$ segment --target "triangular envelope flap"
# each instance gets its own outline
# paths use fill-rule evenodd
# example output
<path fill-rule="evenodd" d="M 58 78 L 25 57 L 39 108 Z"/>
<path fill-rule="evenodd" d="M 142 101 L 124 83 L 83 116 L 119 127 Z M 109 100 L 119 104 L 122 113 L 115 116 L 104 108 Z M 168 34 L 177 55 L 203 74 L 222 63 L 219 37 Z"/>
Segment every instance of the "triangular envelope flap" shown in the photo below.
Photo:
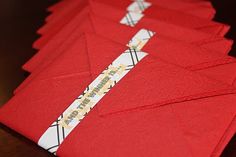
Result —
<path fill-rule="evenodd" d="M 124 51 L 127 47 L 113 42 L 98 36 L 90 34 L 86 34 L 87 38 L 83 36 L 76 40 L 71 47 L 58 56 L 47 66 L 47 68 L 40 72 L 38 79 L 42 80 L 43 79 L 47 79 L 59 77 L 64 77 L 83 74 L 86 73 L 93 74 L 94 77 L 101 73 L 108 65 Z M 20 88 L 24 87 L 24 86 L 28 84 L 23 83 Z M 85 45 L 88 43 L 89 46 Z M 88 51 L 89 49 L 90 53 Z"/>
<path fill-rule="evenodd" d="M 218 53 L 190 44 L 179 42 L 174 41 L 176 40 L 169 40 L 163 36 L 159 36 L 158 33 L 144 46 L 143 50 L 160 58 L 170 62 L 174 64 L 189 68 L 194 70 L 199 69 L 230 62 L 235 62 L 235 59 L 220 53 Z M 128 42 L 139 30 L 135 28 L 133 28 L 120 24 L 106 20 L 92 14 L 90 14 L 96 34 L 98 34 L 105 37 L 120 43 L 123 44 L 127 44 Z"/>
<path fill-rule="evenodd" d="M 110 39 L 114 41 L 114 40 L 120 43 L 124 44 L 128 44 L 128 43 L 132 38 L 138 31 L 139 29 L 132 28 L 124 25 L 113 22 L 97 16 L 94 16 L 94 14 L 90 14 L 90 17 L 93 24 L 94 29 L 96 33 L 97 34 L 105 37 Z M 125 34 L 124 32 L 125 30 Z"/>
<path fill-rule="evenodd" d="M 146 28 L 147 28 L 157 32 L 158 33 L 162 35 L 165 35 L 174 39 L 181 40 L 179 41 L 184 41 L 193 43 L 201 41 L 207 41 L 210 39 L 215 39 L 215 36 L 213 35 L 198 31 L 197 31 L 193 29 L 186 28 L 176 25 L 169 23 L 167 23 L 157 19 L 153 19 L 148 17 L 144 17 L 146 18 L 141 19 L 139 23 L 137 23 L 136 27 L 141 28 L 139 27 Z M 184 35 L 184 34 L 188 34 L 189 35 Z"/>
<path fill-rule="evenodd" d="M 107 68 L 109 64 L 110 64 L 122 53 L 127 49 L 129 48 L 124 45 L 117 43 L 110 40 L 94 34 L 86 34 L 87 44 L 88 52 L 88 56 L 90 64 L 91 74 L 92 72 L 93 76 L 99 74 L 105 69 Z"/>
<path fill-rule="evenodd" d="M 219 29 L 226 25 L 220 23 L 205 19 L 195 16 L 190 15 L 186 13 L 170 9 L 165 8 L 160 6 L 154 5 L 156 6 L 151 7 L 147 9 L 143 12 L 144 14 L 149 16 L 153 18 L 158 18 L 165 21 L 169 21 L 171 23 L 185 27 L 195 28 L 199 28 L 211 26 L 215 26 Z M 158 15 L 157 13 L 158 11 Z"/>
<path fill-rule="evenodd" d="M 167 37 L 182 41 L 186 41 L 192 43 L 199 44 L 197 45 L 201 46 L 221 52 L 221 51 L 226 53 L 231 45 L 232 43 L 222 38 L 216 40 L 216 39 L 215 35 L 213 35 L 206 33 L 183 27 L 169 23 L 167 23 L 158 19 L 150 18 L 148 16 L 144 16 L 146 17 L 141 19 L 140 20 L 135 26 L 137 28 L 144 28 L 149 29 L 153 31 L 155 31 L 160 35 L 169 36 Z M 116 8 L 109 7 L 104 4 L 93 2 L 91 3 L 90 3 L 92 10 L 92 12 L 96 14 L 97 15 L 107 18 L 116 22 L 116 23 L 120 21 L 122 17 L 124 17 L 126 13 L 122 10 L 120 10 Z M 183 36 L 183 34 L 188 34 L 188 36 Z M 109 13 L 108 15 L 106 11 L 110 12 Z M 216 44 L 218 43 L 223 43 L 221 44 Z"/>
<path fill-rule="evenodd" d="M 167 61 L 174 64 L 191 69 L 196 70 L 194 69 L 199 69 L 217 65 L 225 63 L 234 62 L 236 62 L 235 58 L 226 55 L 222 53 L 217 53 L 214 51 L 208 50 L 195 45 L 185 43 L 171 40 L 168 40 L 158 36 L 159 35 L 155 35 L 146 45 L 143 49 L 145 51 L 157 57 Z M 125 30 L 123 30 L 123 33 L 125 33 Z"/>
<path fill-rule="evenodd" d="M 93 29 L 91 25 L 91 20 L 88 19 L 90 18 L 88 18 L 83 21 L 77 28 L 69 37 L 64 40 L 63 44 L 61 44 L 57 46 L 54 45 L 54 50 L 49 49 L 44 49 L 37 54 L 39 56 L 35 56 L 35 58 L 26 63 L 23 68 L 28 70 L 32 72 L 32 68 L 33 70 L 33 74 L 29 77 L 27 79 L 27 83 L 25 80 L 15 91 L 16 94 L 23 86 L 27 85 L 28 81 L 32 79 L 32 75 L 34 76 L 36 74 L 44 70 L 50 63 L 54 61 L 55 58 L 65 51 L 70 48 L 70 46 L 74 44 L 74 40 L 75 42 L 83 33 L 84 32 L 93 32 Z M 47 44 L 46 48 L 48 46 Z M 50 42 L 49 45 L 51 44 Z M 36 68 L 33 67 L 38 67 Z M 56 52 L 55 50 L 56 48 Z M 34 62 L 35 61 L 37 62 Z"/>
<path fill-rule="evenodd" d="M 142 18 L 140 22 L 136 24 L 136 28 L 147 28 L 157 32 L 158 34 L 163 32 L 163 30 L 172 30 L 170 31 L 164 31 L 167 36 L 174 37 L 178 38 L 179 35 L 180 40 L 183 39 L 183 33 L 188 33 L 189 35 L 184 37 L 184 39 L 190 38 L 188 39 L 191 41 L 198 40 L 202 40 L 207 39 L 214 38 L 214 36 L 209 34 L 204 33 L 185 28 L 179 26 L 164 22 L 160 20 L 156 19 L 155 20 L 151 18 L 147 17 L 143 18 Z M 103 4 L 94 2 L 91 2 L 90 5 L 92 9 L 91 9 L 94 14 L 110 19 L 116 22 L 118 22 L 125 16 L 126 12 L 122 10 L 116 9 L 118 8 L 107 7 Z M 109 12 L 109 14 L 106 13 Z M 169 35 L 167 34 L 170 33 Z"/>
<path fill-rule="evenodd" d="M 65 75 L 71 75 L 80 73 L 89 72 L 89 67 L 87 55 L 87 51 L 85 37 L 83 35 L 77 39 L 69 48 L 65 50 L 51 58 L 52 57 L 48 57 L 47 60 L 40 64 L 36 70 L 25 80 L 20 84 L 14 92 L 15 93 L 17 93 L 23 89 L 31 82 L 36 79 L 33 78 L 42 79 L 47 79 L 55 77 L 57 77 Z"/>
<path fill-rule="evenodd" d="M 81 20 L 84 19 L 84 22 L 82 22 L 79 24 L 77 20 L 73 20 L 73 22 L 68 23 L 65 27 L 50 40 L 49 39 L 49 43 L 42 48 L 39 53 L 38 53 L 34 56 L 25 64 L 24 64 L 23 68 L 27 70 L 32 71 L 37 67 L 38 69 L 38 65 L 44 60 L 46 62 L 51 60 L 47 58 L 50 56 L 57 56 L 57 54 L 61 52 L 62 49 L 66 49 L 64 48 L 74 39 L 70 40 L 72 38 L 68 38 L 69 35 L 77 37 L 82 34 L 83 31 L 86 30 L 91 31 L 90 23 L 91 21 L 87 19 L 87 16 L 84 17 L 78 16 Z M 85 16 L 86 14 L 88 12 L 85 12 Z M 54 50 L 57 49 L 57 51 Z"/>
<path fill-rule="evenodd" d="M 217 37 L 213 34 L 206 33 L 199 31 L 198 31 L 184 27 L 165 22 L 161 20 L 152 18 L 149 18 L 149 16 L 145 16 L 145 17 L 140 19 L 140 21 L 134 26 L 137 28 L 144 28 L 149 29 L 153 31 L 157 31 L 155 32 L 160 35 L 166 36 L 170 38 L 182 41 L 186 41 L 189 43 L 193 43 L 208 49 L 214 50 L 225 53 L 228 53 L 229 49 L 230 46 L 231 48 L 232 42 L 228 41 L 223 38 L 214 39 Z M 125 16 L 126 12 L 123 11 L 116 8 L 109 7 L 104 4 L 93 2 L 90 3 L 92 9 L 91 9 L 94 14 L 99 16 L 104 17 L 117 23 Z M 184 36 L 183 34 L 188 34 L 188 36 Z M 109 12 L 109 14 L 106 13 Z"/>
<path fill-rule="evenodd" d="M 214 79 L 224 82 L 229 83 L 227 84 L 231 85 L 233 84 L 235 79 L 236 79 L 236 63 L 228 63 L 230 64 L 225 64 L 217 66 L 212 67 L 210 68 L 198 70 L 197 72 L 208 76 Z"/>
<path fill-rule="evenodd" d="M 181 12 L 174 10 L 165 8 L 160 6 L 154 5 L 153 5 L 147 9 L 143 12 L 146 16 L 168 22 L 174 24 L 182 26 L 189 28 L 201 28 L 210 26 L 214 26 L 217 27 L 206 31 L 212 31 L 213 33 L 218 32 L 223 29 L 221 28 L 225 25 L 204 19 L 194 16 Z M 115 8 L 122 9 L 122 10 L 127 8 L 128 7 L 127 4 L 121 3 L 115 0 L 109 1 L 100 0 L 99 2 L 94 2 L 90 3 L 91 6 L 91 3 L 95 9 L 95 7 L 100 8 L 101 8 L 105 11 L 101 11 L 99 12 L 104 12 L 107 10 L 113 10 L 112 8 L 117 9 Z M 203 29 L 202 29 L 203 31 L 205 30 Z"/>
<path fill-rule="evenodd" d="M 196 73 L 188 71 L 170 64 L 165 63 L 161 60 L 157 59 L 153 59 L 149 56 L 144 59 L 124 78 L 112 89 L 107 94 L 105 98 L 101 100 L 98 106 L 100 114 L 104 115 L 126 111 L 130 111 L 134 110 L 139 109 L 151 108 L 178 102 L 197 99 L 201 98 L 230 93 L 234 92 L 234 88 L 230 86 L 221 83 L 202 76 Z"/>
<path fill-rule="evenodd" d="M 116 22 L 119 22 L 126 14 L 126 10 L 122 9 L 118 7 L 112 7 L 115 5 L 109 5 L 110 1 L 108 2 L 100 1 L 96 1 L 96 2 L 91 0 L 89 4 L 90 4 L 91 10 L 94 14 L 107 18 Z M 156 23 L 153 21 L 158 20 L 156 21 L 161 22 L 161 20 L 157 19 L 149 18 L 149 16 L 145 16 L 144 21 L 148 21 L 148 23 L 143 22 L 142 24 L 149 24 L 149 22 L 153 26 L 149 25 L 149 27 L 155 27 L 153 24 Z M 140 23 L 137 23 L 137 27 L 139 24 Z M 115 2 L 110 2 L 113 3 Z M 142 18 L 141 20 L 143 20 Z M 120 5 L 120 2 L 119 3 Z"/>
<path fill-rule="evenodd" d="M 41 79 L 48 79 L 54 77 L 63 77 L 66 75 L 79 75 L 77 74 L 86 72 L 90 73 L 90 69 L 89 60 L 87 53 L 86 39 L 84 34 L 82 36 L 75 40 L 73 44 L 66 50 L 56 57 L 48 66 L 45 70 L 41 72 L 41 76 L 40 74 Z"/>

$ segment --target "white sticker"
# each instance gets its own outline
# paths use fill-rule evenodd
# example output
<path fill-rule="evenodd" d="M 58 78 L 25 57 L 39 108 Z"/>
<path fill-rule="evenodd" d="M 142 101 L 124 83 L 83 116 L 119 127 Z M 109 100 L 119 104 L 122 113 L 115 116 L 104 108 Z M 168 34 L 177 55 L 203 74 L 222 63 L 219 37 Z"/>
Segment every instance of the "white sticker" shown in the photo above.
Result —
<path fill-rule="evenodd" d="M 142 29 L 138 32 L 137 32 L 135 36 L 131 39 L 127 45 L 129 47 L 132 49 L 139 50 L 141 50 L 146 44 L 155 34 L 156 33 L 149 30 L 143 29 Z"/>
<path fill-rule="evenodd" d="M 140 13 L 131 12 L 127 12 L 127 14 L 121 19 L 120 23 L 123 24 L 133 27 L 141 20 L 144 15 Z"/>
<path fill-rule="evenodd" d="M 144 12 L 147 8 L 151 6 L 151 3 L 149 2 L 139 1 L 135 1 L 129 5 L 127 9 L 127 11 L 133 12 L 140 13 Z"/>

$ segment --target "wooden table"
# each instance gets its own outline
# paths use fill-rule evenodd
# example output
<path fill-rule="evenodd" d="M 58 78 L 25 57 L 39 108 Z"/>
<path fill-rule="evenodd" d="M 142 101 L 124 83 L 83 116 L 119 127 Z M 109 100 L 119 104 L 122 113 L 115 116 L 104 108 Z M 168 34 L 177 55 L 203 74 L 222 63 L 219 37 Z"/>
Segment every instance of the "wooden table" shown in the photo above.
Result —
<path fill-rule="evenodd" d="M 0 70 L 0 105 L 4 104 L 12 95 L 13 90 L 25 79 L 28 74 L 21 70 L 21 65 L 27 61 L 30 57 L 34 55 L 36 51 L 31 48 L 31 44 L 39 37 L 36 33 L 37 29 L 44 24 L 44 19 L 47 15 L 46 8 L 57 1 L 55 0 L 0 0 Z M 22 156 L 27 157 L 42 157 L 53 156 L 48 153 L 29 140 L 25 138 L 17 133 L 2 125 L 0 125 L 0 157 L 18 157 Z M 236 5 L 235 0 L 214 0 L 214 5 L 217 10 L 216 20 L 230 24 L 233 28 L 227 36 L 235 40 L 236 40 L 236 15 L 235 11 Z M 221 157 L 236 157 L 236 137 L 233 138 Z M 230 54 L 236 56 L 236 46 L 234 46 L 233 50 Z"/>

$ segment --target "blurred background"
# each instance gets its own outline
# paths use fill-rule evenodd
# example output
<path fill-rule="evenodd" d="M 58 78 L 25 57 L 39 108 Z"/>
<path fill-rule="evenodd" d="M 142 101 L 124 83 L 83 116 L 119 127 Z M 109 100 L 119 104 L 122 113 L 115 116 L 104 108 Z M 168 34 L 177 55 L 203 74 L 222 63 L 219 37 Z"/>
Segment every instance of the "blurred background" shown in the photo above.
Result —
<path fill-rule="evenodd" d="M 21 69 L 21 66 L 31 57 L 37 52 L 31 48 L 32 43 L 39 37 L 36 33 L 36 30 L 44 24 L 45 17 L 49 14 L 46 10 L 47 7 L 57 2 L 59 0 L 0 0 L 0 106 L 4 104 L 12 95 L 13 90 L 29 75 Z M 28 157 L 40 157 L 53 156 L 48 153 L 20 135 L 0 124 L 0 157 L 17 157 L 21 156 Z M 217 12 L 215 20 L 221 22 L 231 25 L 232 28 L 226 37 L 236 41 L 236 0 L 211 0 Z M 224 151 L 221 157 L 236 157 L 236 136 L 235 136 Z M 236 56 L 236 45 L 235 43 L 230 53 L 231 56 Z"/>

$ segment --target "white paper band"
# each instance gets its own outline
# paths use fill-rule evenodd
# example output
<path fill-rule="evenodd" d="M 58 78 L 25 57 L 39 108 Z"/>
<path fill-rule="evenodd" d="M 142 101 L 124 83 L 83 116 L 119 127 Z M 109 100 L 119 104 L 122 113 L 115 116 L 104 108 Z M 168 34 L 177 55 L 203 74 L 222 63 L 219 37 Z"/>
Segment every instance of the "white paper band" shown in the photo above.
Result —
<path fill-rule="evenodd" d="M 123 24 L 133 27 L 141 20 L 144 15 L 140 13 L 131 12 L 127 12 L 127 14 L 121 19 L 120 23 Z"/>
<path fill-rule="evenodd" d="M 120 23 L 123 24 L 133 27 L 143 18 L 144 14 L 142 14 L 146 9 L 152 5 L 150 2 L 147 2 L 143 0 L 134 0 L 134 2 L 133 2 L 127 7 L 127 11 L 128 11 L 126 15 L 121 19 Z"/>
<path fill-rule="evenodd" d="M 151 30 L 142 29 L 137 33 L 136 34 L 132 39 L 131 39 L 127 45 L 129 47 L 133 49 L 140 50 L 144 47 L 149 40 L 155 35 L 155 32 L 149 31 Z"/>
<path fill-rule="evenodd" d="M 150 2 L 140 1 L 134 1 L 134 2 L 130 4 L 127 8 L 127 11 L 132 12 L 140 13 L 144 12 L 147 8 L 151 6 L 151 3 Z"/>
<path fill-rule="evenodd" d="M 128 45 L 132 45 L 129 49 L 124 52 L 116 59 L 87 87 L 81 95 L 77 97 L 74 101 L 49 127 L 41 137 L 38 142 L 38 145 L 42 147 L 50 152 L 55 154 L 60 145 L 71 132 L 80 122 L 85 116 L 103 97 L 113 87 L 140 61 L 148 54 L 140 50 L 154 34 L 153 32 L 143 29 L 142 29 L 132 38 Z M 140 45 L 139 40 L 143 41 Z M 135 44 L 137 44 L 136 48 Z"/>

